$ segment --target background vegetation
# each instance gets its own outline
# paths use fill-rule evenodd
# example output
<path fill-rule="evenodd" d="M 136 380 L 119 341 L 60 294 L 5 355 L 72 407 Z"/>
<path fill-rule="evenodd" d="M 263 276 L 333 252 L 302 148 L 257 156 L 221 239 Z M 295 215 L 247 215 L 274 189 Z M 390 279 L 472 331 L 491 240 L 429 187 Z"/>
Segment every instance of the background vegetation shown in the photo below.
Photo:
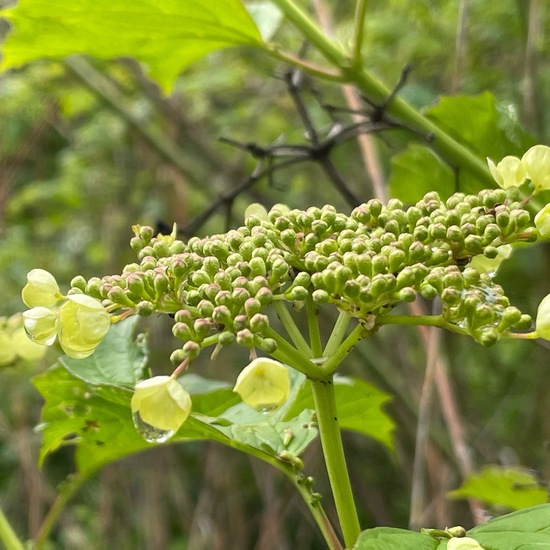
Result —
<path fill-rule="evenodd" d="M 65 286 L 77 272 L 87 277 L 116 272 L 135 257 L 128 245 L 132 223 L 167 228 L 175 221 L 186 235 L 216 232 L 241 222 L 245 206 L 254 201 L 270 206 L 281 201 L 298 209 L 330 203 L 348 212 L 349 202 L 323 167 L 306 161 L 253 183 L 248 176 L 262 164 L 244 149 L 219 141 L 220 137 L 267 147 L 275 143 L 305 143 L 305 131 L 284 77 L 289 68 L 254 51 L 232 50 L 212 54 L 179 77 L 173 91 L 165 97 L 132 60 L 104 62 L 75 57 L 65 62 L 41 62 L 0 74 L 0 286 L 3 290 L 0 315 L 10 315 L 22 309 L 19 294 L 27 272 L 35 266 L 50 270 Z M 472 525 L 471 511 L 492 514 L 504 510 L 448 499 L 447 492 L 457 488 L 470 472 L 489 464 L 526 467 L 544 487 L 550 478 L 550 383 L 547 348 L 540 342 L 502 342 L 490 350 L 450 334 L 440 334 L 433 385 L 425 378 L 428 335 L 401 327 L 387 330 L 353 354 L 347 370 L 372 382 L 394 396 L 387 409 L 396 421 L 395 454 L 362 437 L 345 434 L 352 477 L 364 525 L 429 526 Z M 53 548 L 118 548 L 263 549 L 320 548 L 324 547 L 292 487 L 261 464 L 212 443 L 159 448 L 107 467 L 82 490 L 62 518 Z M 532 137 L 521 135 L 521 144 L 548 143 L 549 59 L 550 10 L 542 0 L 489 2 L 482 0 L 390 0 L 369 5 L 363 54 L 367 64 L 390 88 L 407 64 L 413 68 L 399 94 L 421 109 L 432 107 L 442 95 L 493 93 L 497 112 L 519 122 Z M 18 363 L 0 370 L 0 503 L 20 533 L 35 534 L 54 496 L 54 488 L 72 469 L 70 448 L 49 458 L 42 472 L 35 465 L 41 437 L 35 430 L 42 402 L 29 382 L 37 366 Z M 406 193 L 419 182 L 404 180 L 394 156 L 404 150 L 411 136 L 390 131 L 340 144 L 331 157 L 340 178 L 362 202 L 381 192 Z M 497 277 L 517 306 L 531 314 L 548 289 L 550 262 L 547 247 L 519 250 Z M 346 96 L 340 87 L 301 77 L 299 94 L 319 132 L 327 131 L 334 115 L 346 121 L 347 114 L 322 107 L 326 104 L 346 108 Z M 327 30 L 334 29 L 341 41 L 349 40 L 354 3 L 314 0 L 306 6 Z M 149 325 L 153 361 L 165 362 L 168 330 L 158 320 Z M 279 42 L 295 53 L 303 48 L 292 28 L 277 26 L 277 19 L 268 12 Z M 203 364 L 204 373 L 233 380 L 238 370 L 229 359 L 223 364 Z M 305 455 L 324 493 L 323 474 L 314 444 Z M 421 428 L 430 431 L 425 445 L 415 445 L 420 407 Z M 486 135 L 484 156 L 495 150 Z M 220 206 L 206 216 L 201 215 L 217 200 Z M 476 120 L 465 120 L 462 125 L 475 127 Z"/>

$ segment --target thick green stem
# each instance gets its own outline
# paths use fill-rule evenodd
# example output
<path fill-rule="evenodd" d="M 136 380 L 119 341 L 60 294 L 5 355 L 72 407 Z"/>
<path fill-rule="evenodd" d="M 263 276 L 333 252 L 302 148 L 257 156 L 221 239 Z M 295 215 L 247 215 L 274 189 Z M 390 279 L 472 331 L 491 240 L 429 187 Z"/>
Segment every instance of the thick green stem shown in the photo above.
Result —
<path fill-rule="evenodd" d="M 364 95 L 374 102 L 382 104 L 390 95 L 390 90 L 365 70 L 363 66 L 350 56 L 321 31 L 306 13 L 296 6 L 293 0 L 271 0 L 284 14 L 291 22 L 317 49 L 330 63 L 341 71 L 345 81 L 358 87 Z M 484 161 L 434 123 L 417 111 L 410 104 L 396 96 L 387 107 L 387 112 L 400 121 L 425 134 L 445 158 L 455 166 L 460 166 L 469 170 L 485 184 L 494 186 L 494 182 Z"/>
<path fill-rule="evenodd" d="M 7 550 L 24 550 L 24 546 L 17 536 L 11 525 L 4 514 L 0 507 L 0 539 L 4 545 Z"/>
<path fill-rule="evenodd" d="M 332 375 L 320 380 L 310 380 L 313 394 L 320 437 L 328 475 L 332 490 L 338 516 L 346 547 L 351 548 L 357 539 L 361 531 L 347 469 L 337 414 L 334 390 Z"/>
<path fill-rule="evenodd" d="M 448 322 L 440 315 L 388 315 L 377 318 L 377 324 L 382 325 L 400 325 L 423 326 L 429 326 L 441 328 L 464 335 L 468 334 L 467 331 L 454 324 Z"/>

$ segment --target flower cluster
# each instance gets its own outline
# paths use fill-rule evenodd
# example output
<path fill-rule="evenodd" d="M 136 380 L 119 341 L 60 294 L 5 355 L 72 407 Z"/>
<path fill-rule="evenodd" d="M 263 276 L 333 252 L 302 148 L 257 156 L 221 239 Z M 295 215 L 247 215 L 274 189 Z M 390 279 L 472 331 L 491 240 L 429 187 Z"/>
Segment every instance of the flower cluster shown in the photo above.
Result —
<path fill-rule="evenodd" d="M 60 293 L 59 287 L 54 277 L 47 271 L 40 269 L 33 269 L 27 276 L 27 284 L 22 291 L 22 298 L 25 304 L 31 308 L 23 313 L 23 324 L 29 338 L 37 344 L 52 345 L 57 337 L 64 352 L 74 358 L 83 358 L 91 355 L 110 327 L 111 321 L 110 316 L 98 300 L 81 293 L 74 293 L 64 296 Z M 56 306 L 60 301 L 64 302 L 60 307 Z"/>
<path fill-rule="evenodd" d="M 376 330 L 378 318 L 389 313 L 398 303 L 414 301 L 419 294 L 426 299 L 442 298 L 444 319 L 485 344 L 491 344 L 511 329 L 525 329 L 531 320 L 510 305 L 502 290 L 492 279 L 499 261 L 510 253 L 510 243 L 536 240 L 538 233 L 514 186 L 507 189 L 485 190 L 476 195 L 455 194 L 445 201 L 435 193 L 429 193 L 415 205 L 405 209 L 400 201 L 391 199 L 386 206 L 374 199 L 358 207 L 348 216 L 329 206 L 304 211 L 273 208 L 267 217 L 251 215 L 239 229 L 204 238 L 191 238 L 186 244 L 172 236 L 154 236 L 152 228 L 136 226 L 132 244 L 140 262 L 127 265 L 121 274 L 88 280 L 76 276 L 72 283 L 74 290 L 104 301 L 107 308 L 145 315 L 162 311 L 174 315 L 173 334 L 185 343 L 171 355 L 175 365 L 187 358 L 194 359 L 204 347 L 215 345 L 215 355 L 222 347 L 234 343 L 272 353 L 277 343 L 270 337 L 269 320 L 265 310 L 274 301 L 291 302 L 299 309 L 310 296 L 317 304 L 330 303 L 356 317 L 370 330 Z"/>

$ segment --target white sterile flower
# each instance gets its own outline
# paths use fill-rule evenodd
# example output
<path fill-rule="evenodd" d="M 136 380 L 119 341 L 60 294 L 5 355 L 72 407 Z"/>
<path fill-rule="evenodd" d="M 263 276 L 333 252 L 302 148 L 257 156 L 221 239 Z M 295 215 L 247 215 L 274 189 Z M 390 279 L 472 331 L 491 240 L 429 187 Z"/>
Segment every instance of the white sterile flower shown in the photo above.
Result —
<path fill-rule="evenodd" d="M 487 158 L 488 167 L 495 181 L 500 187 L 505 189 L 512 186 L 519 186 L 526 180 L 526 171 L 524 163 L 518 158 L 514 156 L 505 156 L 496 166 L 491 159 Z"/>
<path fill-rule="evenodd" d="M 23 312 L 23 324 L 26 332 L 30 339 L 39 344 L 52 345 L 56 339 L 57 329 L 58 313 L 46 307 L 39 306 Z"/>
<path fill-rule="evenodd" d="M 241 371 L 237 379 L 233 391 L 240 395 L 244 403 L 258 411 L 266 412 L 274 410 L 280 407 L 288 398 L 290 391 L 290 379 L 287 367 L 281 363 L 272 359 L 266 358 L 257 358 Z"/>
<path fill-rule="evenodd" d="M 538 307 L 535 325 L 537 335 L 543 339 L 550 340 L 550 295 L 547 295 L 541 302 Z"/>
<path fill-rule="evenodd" d="M 523 156 L 522 161 L 524 164 L 527 172 L 527 176 L 532 182 L 536 191 L 540 191 L 550 189 L 550 147 L 542 145 L 537 145 L 530 148 Z"/>
<path fill-rule="evenodd" d="M 188 417 L 191 411 L 192 404 L 190 395 L 176 380 L 169 376 L 157 376 L 140 382 L 135 387 L 135 391 L 131 401 L 131 409 L 133 414 L 137 413 L 142 421 L 155 428 L 166 431 L 178 430 Z"/>
<path fill-rule="evenodd" d="M 43 306 L 47 307 L 53 305 L 59 301 L 62 297 L 60 293 L 58 285 L 53 275 L 42 269 L 32 269 L 27 275 L 27 283 L 22 290 L 22 300 L 28 307 Z"/>
<path fill-rule="evenodd" d="M 79 359 L 91 355 L 108 331 L 111 324 L 110 317 L 99 300 L 83 294 L 72 294 L 67 297 L 67 302 L 63 304 L 59 310 L 59 341 L 65 353 L 71 357 Z"/>
<path fill-rule="evenodd" d="M 550 204 L 548 204 L 538 212 L 534 219 L 534 222 L 540 236 L 544 238 L 550 238 Z"/>

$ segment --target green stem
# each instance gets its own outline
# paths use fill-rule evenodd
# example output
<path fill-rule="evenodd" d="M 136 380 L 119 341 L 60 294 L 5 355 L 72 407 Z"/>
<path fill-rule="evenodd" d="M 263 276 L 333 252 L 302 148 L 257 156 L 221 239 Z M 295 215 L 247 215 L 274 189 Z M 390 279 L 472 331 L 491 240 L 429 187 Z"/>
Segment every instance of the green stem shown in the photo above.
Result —
<path fill-rule="evenodd" d="M 361 52 L 363 43 L 364 35 L 365 17 L 367 8 L 368 0 L 357 0 L 354 22 L 354 30 L 352 44 L 352 57 L 354 65 L 361 66 Z"/>
<path fill-rule="evenodd" d="M 306 306 L 310 341 L 312 356 L 312 358 L 318 358 L 322 357 L 323 350 L 318 319 L 318 307 L 309 294 L 306 300 Z"/>
<path fill-rule="evenodd" d="M 329 357 L 327 354 L 327 360 L 322 364 L 322 369 L 325 375 L 332 374 L 337 367 L 345 357 L 346 357 L 359 341 L 365 337 L 365 330 L 359 323 L 347 337 L 334 351 Z"/>
<path fill-rule="evenodd" d="M 323 357 L 329 357 L 333 355 L 338 347 L 342 342 L 351 320 L 351 316 L 345 312 L 340 312 L 337 320 L 332 331 L 323 353 Z"/>
<path fill-rule="evenodd" d="M 364 95 L 374 102 L 382 104 L 390 95 L 390 90 L 365 70 L 361 64 L 354 63 L 351 57 L 322 32 L 306 13 L 296 6 L 293 0 L 271 0 L 300 32 L 312 43 L 325 58 L 340 70 L 346 82 L 356 85 Z M 432 138 L 434 144 L 447 160 L 451 163 L 468 169 L 485 184 L 495 186 L 494 182 L 484 161 L 427 118 L 418 112 L 410 104 L 396 96 L 387 107 L 387 112 L 395 118 Z"/>
<path fill-rule="evenodd" d="M 332 490 L 338 516 L 346 547 L 351 548 L 356 541 L 361 531 L 348 473 L 337 415 L 334 388 L 332 375 L 320 380 L 310 380 L 313 394 L 321 442 L 328 475 Z"/>
<path fill-rule="evenodd" d="M 270 327 L 266 327 L 263 331 L 264 336 L 275 340 L 278 346 L 276 352 L 272 353 L 272 356 L 279 359 L 282 355 L 286 359 L 285 362 L 300 372 L 309 377 L 319 376 L 319 367 L 315 365 L 310 361 L 309 356 L 304 354 L 293 346 L 284 338 L 278 334 L 275 330 Z"/>
<path fill-rule="evenodd" d="M 448 322 L 440 315 L 431 316 L 429 315 L 387 315 L 378 317 L 376 321 L 378 325 L 400 325 L 423 326 L 431 326 L 440 328 L 464 335 L 469 333 L 458 326 Z"/>
<path fill-rule="evenodd" d="M 6 549 L 7 550 L 24 550 L 24 546 L 17 536 L 11 525 L 4 514 L 2 509 L 0 507 L 0 539 L 3 543 Z"/>
<path fill-rule="evenodd" d="M 69 480 L 57 496 L 52 506 L 41 524 L 40 529 L 34 540 L 33 550 L 40 550 L 46 543 L 51 531 L 57 520 L 60 514 L 69 500 L 73 497 L 76 492 L 88 478 L 91 474 L 91 472 L 85 475 L 76 474 Z"/>
<path fill-rule="evenodd" d="M 291 339 L 295 347 L 302 353 L 307 356 L 311 356 L 311 350 L 307 342 L 300 331 L 290 313 L 286 305 L 283 301 L 273 301 L 273 308 Z"/>

